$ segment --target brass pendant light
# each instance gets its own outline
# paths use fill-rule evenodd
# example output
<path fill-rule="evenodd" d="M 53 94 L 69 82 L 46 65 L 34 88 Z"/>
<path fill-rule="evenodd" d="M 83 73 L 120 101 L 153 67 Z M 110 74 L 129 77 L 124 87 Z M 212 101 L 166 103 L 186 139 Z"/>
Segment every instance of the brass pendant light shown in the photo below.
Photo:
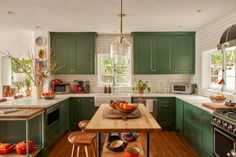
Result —
<path fill-rule="evenodd" d="M 121 12 L 118 16 L 120 17 L 120 33 L 118 37 L 111 43 L 110 50 L 110 54 L 112 59 L 116 61 L 116 59 L 119 57 L 117 56 L 124 55 L 126 58 L 127 63 L 130 59 L 131 49 L 131 45 L 125 38 L 123 34 L 123 17 L 127 15 L 123 13 L 123 0 L 121 0 Z"/>

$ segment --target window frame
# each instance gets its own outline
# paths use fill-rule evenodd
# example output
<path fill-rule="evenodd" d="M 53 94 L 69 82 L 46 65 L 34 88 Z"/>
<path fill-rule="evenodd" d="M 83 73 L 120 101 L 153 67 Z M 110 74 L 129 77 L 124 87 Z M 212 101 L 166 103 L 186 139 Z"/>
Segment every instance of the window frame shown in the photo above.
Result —
<path fill-rule="evenodd" d="M 117 72 L 115 76 L 116 78 L 114 79 L 116 83 L 115 82 L 116 86 L 116 87 L 121 88 L 131 87 L 131 73 L 132 75 L 131 68 L 131 61 L 129 61 L 128 66 L 128 70 L 127 74 L 117 74 Z M 98 65 L 97 63 L 98 70 L 97 68 L 98 79 L 96 80 L 98 80 L 97 84 L 98 82 L 98 87 L 104 87 L 106 85 L 111 85 L 112 87 L 112 83 L 102 83 L 101 78 L 102 75 L 106 76 L 103 74 L 101 74 L 101 65 L 102 67 L 101 61 L 102 57 L 110 57 L 110 54 L 97 54 L 97 61 Z M 117 75 L 118 76 L 128 76 L 128 80 L 126 84 L 120 84 L 116 82 L 117 80 Z M 114 74 L 114 70 L 112 70 L 112 74 L 107 74 L 107 76 L 112 76 L 113 78 Z M 112 62 L 112 68 L 115 68 L 116 66 L 114 62 Z"/>
<path fill-rule="evenodd" d="M 219 52 L 220 52 L 223 58 L 222 68 L 225 69 L 223 76 L 225 81 L 226 81 L 226 66 L 225 61 L 226 59 L 225 54 L 226 56 L 225 50 L 221 50 L 214 49 L 206 51 L 205 51 L 202 53 L 201 74 L 202 75 L 201 80 L 201 85 L 203 90 L 206 90 L 212 92 L 217 92 L 221 91 L 221 87 L 212 87 L 211 84 L 211 54 L 213 54 Z M 225 85 L 223 88 L 223 92 L 234 94 L 235 94 L 236 88 L 236 77 L 235 79 L 235 88 L 234 90 L 230 89 L 227 89 Z M 232 49 L 234 49 L 235 54 L 236 52 L 236 47 L 232 47 Z M 236 58 L 235 60 L 235 69 L 236 67 Z M 235 77 L 236 75 L 236 69 L 235 71 Z"/>

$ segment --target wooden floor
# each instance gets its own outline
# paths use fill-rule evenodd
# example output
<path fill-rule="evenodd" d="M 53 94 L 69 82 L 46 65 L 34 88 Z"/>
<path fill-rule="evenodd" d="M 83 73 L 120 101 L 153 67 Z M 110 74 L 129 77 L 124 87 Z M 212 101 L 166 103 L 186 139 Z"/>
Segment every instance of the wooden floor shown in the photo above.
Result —
<path fill-rule="evenodd" d="M 173 131 L 163 131 L 163 130 L 157 133 L 151 133 L 150 136 L 150 151 L 151 157 L 200 157 L 192 147 L 184 140 L 182 136 L 177 133 Z M 49 153 L 48 157 L 70 157 L 72 147 L 68 141 L 67 138 L 70 133 L 67 133 L 51 150 Z M 143 145 L 144 147 L 145 145 L 145 137 L 142 133 L 141 136 L 141 141 Z M 83 154 L 80 156 L 82 157 L 85 155 Z"/>

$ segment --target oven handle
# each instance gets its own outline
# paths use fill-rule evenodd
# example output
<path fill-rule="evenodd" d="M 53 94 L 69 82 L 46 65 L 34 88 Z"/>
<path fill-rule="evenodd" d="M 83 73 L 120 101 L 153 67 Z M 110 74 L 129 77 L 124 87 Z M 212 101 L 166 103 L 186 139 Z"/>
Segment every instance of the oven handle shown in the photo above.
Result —
<path fill-rule="evenodd" d="M 59 109 L 59 105 L 54 105 L 56 106 L 53 106 L 47 109 L 47 114 L 49 114 L 58 109 Z"/>

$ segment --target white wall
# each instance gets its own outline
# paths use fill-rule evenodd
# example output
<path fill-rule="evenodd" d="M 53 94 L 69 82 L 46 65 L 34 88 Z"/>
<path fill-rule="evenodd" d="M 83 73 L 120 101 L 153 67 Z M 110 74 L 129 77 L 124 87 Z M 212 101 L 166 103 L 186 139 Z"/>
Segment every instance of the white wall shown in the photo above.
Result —
<path fill-rule="evenodd" d="M 28 51 L 30 48 L 33 52 L 34 36 L 33 37 L 34 32 L 32 31 L 2 31 L 1 29 L 0 34 L 0 51 L 7 52 L 7 51 L 14 55 L 16 57 L 24 56 L 28 56 Z M 1 74 L 0 81 L 0 98 L 2 95 L 2 86 L 10 83 L 11 81 L 10 68 L 10 60 L 0 58 L 0 76 Z"/>
<path fill-rule="evenodd" d="M 199 91 L 197 92 L 202 95 L 209 96 L 210 93 L 201 90 L 201 56 L 204 51 L 215 49 L 220 40 L 220 38 L 224 31 L 229 27 L 234 24 L 236 24 L 236 10 L 228 14 L 214 22 L 197 30 L 196 35 L 196 68 L 195 72 L 196 72 L 195 76 L 192 77 L 191 82 L 197 83 Z"/>

